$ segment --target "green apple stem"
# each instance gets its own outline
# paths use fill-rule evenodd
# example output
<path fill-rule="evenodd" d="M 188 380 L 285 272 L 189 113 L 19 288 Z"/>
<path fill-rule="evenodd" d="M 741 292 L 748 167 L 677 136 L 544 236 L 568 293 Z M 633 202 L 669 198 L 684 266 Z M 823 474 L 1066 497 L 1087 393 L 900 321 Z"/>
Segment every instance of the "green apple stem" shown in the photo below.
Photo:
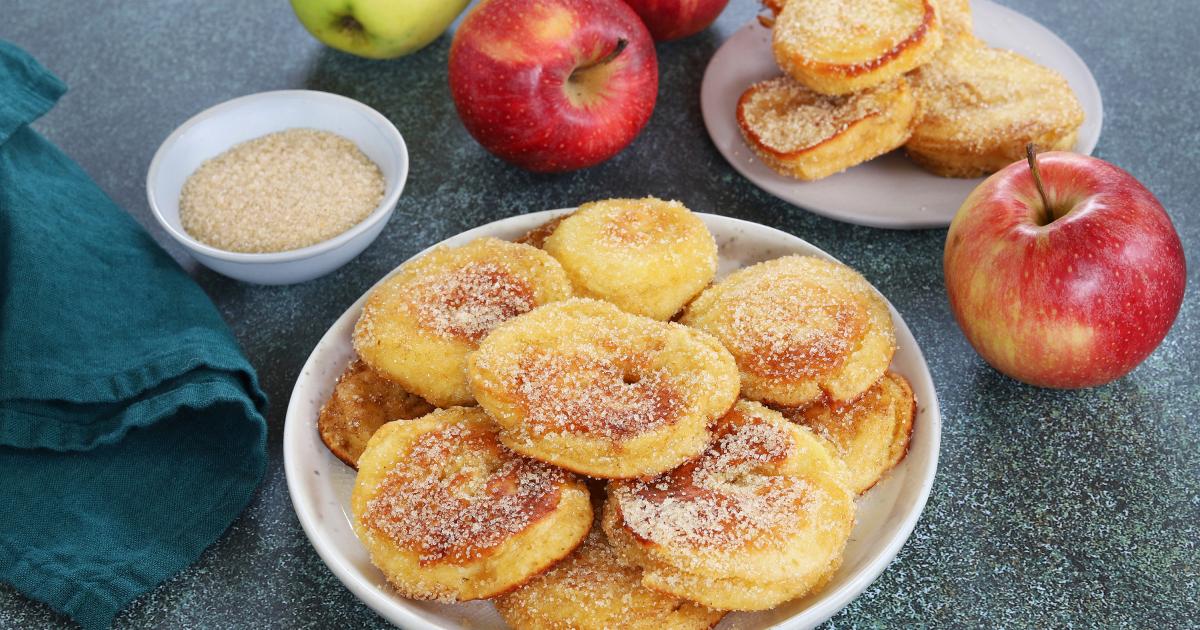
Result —
<path fill-rule="evenodd" d="M 1044 213 L 1040 225 L 1047 225 L 1055 220 L 1055 216 L 1043 184 L 1037 159 L 1037 148 L 1035 143 L 1028 143 L 1026 147 L 1026 152 L 1027 158 L 1037 190 L 1043 203 Z"/>

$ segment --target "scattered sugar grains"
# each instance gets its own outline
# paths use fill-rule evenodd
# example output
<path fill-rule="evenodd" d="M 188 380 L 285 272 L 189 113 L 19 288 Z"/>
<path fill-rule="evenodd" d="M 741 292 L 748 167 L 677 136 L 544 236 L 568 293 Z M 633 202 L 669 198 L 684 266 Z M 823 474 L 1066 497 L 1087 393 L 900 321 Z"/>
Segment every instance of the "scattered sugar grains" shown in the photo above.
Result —
<path fill-rule="evenodd" d="M 180 200 L 180 220 L 185 231 L 201 242 L 226 251 L 249 253 L 279 252 L 309 246 L 343 233 L 370 215 L 383 197 L 386 183 L 380 169 L 348 139 L 326 131 L 298 128 L 273 133 L 239 144 L 202 164 L 184 183 Z"/>

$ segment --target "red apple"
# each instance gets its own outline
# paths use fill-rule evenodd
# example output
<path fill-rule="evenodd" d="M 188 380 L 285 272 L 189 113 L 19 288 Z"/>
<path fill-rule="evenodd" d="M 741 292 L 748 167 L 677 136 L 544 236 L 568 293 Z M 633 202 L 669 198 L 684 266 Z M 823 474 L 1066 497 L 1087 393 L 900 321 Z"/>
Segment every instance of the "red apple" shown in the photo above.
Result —
<path fill-rule="evenodd" d="M 456 33 L 450 53 L 449 81 L 456 108 L 468 132 L 491 153 L 526 169 L 541 172 L 569 171 L 595 165 L 617 154 L 635 138 L 648 121 L 655 104 L 658 80 L 656 57 L 652 38 L 636 14 L 620 0 L 484 0 L 469 13 Z"/>
<path fill-rule="evenodd" d="M 991 176 L 968 196 L 949 228 L 944 255 L 945 280 L 951 307 L 968 340 L 987 362 L 1009 376 L 1034 385 L 1058 388 L 1079 388 L 1103 384 L 1127 374 L 1160 344 L 1180 309 L 1186 280 L 1184 252 L 1172 222 L 1156 198 L 1129 173 L 1103 160 L 1062 151 L 1035 155 L 1031 147 L 1029 160 L 1015 163 Z"/>
<path fill-rule="evenodd" d="M 690 36 L 706 28 L 713 23 L 728 3 L 728 0 L 625 0 L 628 5 L 640 16 L 656 41 L 667 41 Z"/>

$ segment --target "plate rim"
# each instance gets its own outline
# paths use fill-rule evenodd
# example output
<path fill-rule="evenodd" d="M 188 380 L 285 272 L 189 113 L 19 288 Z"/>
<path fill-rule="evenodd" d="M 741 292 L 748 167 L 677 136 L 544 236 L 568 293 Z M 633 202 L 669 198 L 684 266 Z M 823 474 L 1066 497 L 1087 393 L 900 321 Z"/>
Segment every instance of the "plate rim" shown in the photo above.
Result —
<path fill-rule="evenodd" d="M 575 209 L 561 208 L 508 216 L 453 235 L 423 249 L 397 265 L 369 287 L 330 324 L 309 354 L 299 372 L 288 400 L 281 446 L 286 484 L 293 509 L 310 544 L 337 579 L 361 601 L 388 622 L 403 627 L 440 629 L 445 626 L 433 624 L 397 600 L 399 596 L 386 593 L 362 577 L 337 550 L 336 545 L 320 528 L 315 506 L 304 502 L 300 480 L 306 476 L 295 450 L 299 448 L 300 432 L 311 428 L 304 424 L 298 402 L 305 395 L 301 387 L 309 378 L 319 353 L 335 335 L 340 323 L 361 307 L 370 292 L 397 272 L 403 265 L 452 240 L 458 241 L 487 236 L 503 229 L 507 223 L 544 221 Z M 930 455 L 920 475 L 920 486 L 915 503 L 891 533 L 884 546 L 839 588 L 822 594 L 812 606 L 769 627 L 790 630 L 814 627 L 834 616 L 865 591 L 893 561 L 911 535 L 924 512 L 935 481 L 940 454 L 943 421 L 932 371 L 916 338 L 899 312 L 886 297 L 875 289 L 888 305 L 898 332 L 902 330 L 915 342 L 904 351 L 915 353 L 914 358 L 927 374 L 930 387 L 928 400 L 919 401 L 927 410 L 921 431 L 929 431 Z M 723 215 L 695 212 L 705 222 L 727 222 L 732 226 L 767 232 L 788 240 L 792 246 L 811 248 L 819 256 L 839 262 L 837 258 L 800 237 L 770 226 Z"/>
<path fill-rule="evenodd" d="M 757 188 L 795 208 L 835 221 L 879 229 L 908 230 L 945 228 L 950 224 L 953 214 L 947 219 L 907 219 L 899 217 L 855 214 L 851 216 L 824 206 L 803 205 L 769 189 L 757 181 L 758 177 L 748 172 L 747 164 L 734 158 L 715 141 L 713 130 L 720 112 L 711 112 L 704 104 L 714 62 L 723 49 L 738 37 L 746 37 L 745 32 L 763 28 L 757 20 L 751 20 L 731 33 L 715 51 L 706 66 L 699 95 L 701 114 L 709 140 L 725 160 L 738 174 Z M 1009 18 L 1031 23 L 1043 37 L 1061 47 L 1066 54 L 1084 70 L 1085 87 L 1090 96 L 1094 96 L 1097 107 L 1094 117 L 1096 126 L 1095 137 L 1081 138 L 1074 149 L 1085 155 L 1092 155 L 1103 132 L 1104 114 L 1103 98 L 1094 74 L 1079 53 L 1056 33 L 1030 16 L 992 0 L 970 0 L 973 11 L 985 6 L 987 11 L 995 11 Z M 959 180 L 981 183 L 986 177 Z M 745 146 L 739 132 L 738 140 Z M 753 152 L 749 147 L 744 146 L 748 152 Z"/>

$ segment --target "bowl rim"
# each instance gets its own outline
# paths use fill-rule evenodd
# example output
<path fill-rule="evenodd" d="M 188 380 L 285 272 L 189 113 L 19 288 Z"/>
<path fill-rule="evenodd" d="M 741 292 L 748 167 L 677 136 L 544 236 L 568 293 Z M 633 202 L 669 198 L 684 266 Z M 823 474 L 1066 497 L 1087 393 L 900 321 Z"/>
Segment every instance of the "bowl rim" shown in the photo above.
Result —
<path fill-rule="evenodd" d="M 315 90 L 292 89 L 260 92 L 233 98 L 209 107 L 192 116 L 180 125 L 162 142 L 152 158 L 146 177 L 146 193 L 151 212 L 155 220 L 170 236 L 193 252 L 219 260 L 238 263 L 285 263 L 313 257 L 339 248 L 371 229 L 376 224 L 387 219 L 394 210 L 405 187 L 410 167 L 409 154 L 403 136 L 388 118 L 373 108 L 357 100 L 337 94 Z M 253 100 L 295 96 L 310 99 L 319 99 L 357 110 L 377 123 L 391 143 L 398 148 L 402 158 L 397 176 L 398 183 L 394 191 L 382 199 L 372 213 L 348 229 L 330 238 L 305 247 L 277 252 L 252 253 L 223 250 L 198 241 L 181 228 L 177 229 L 166 220 L 158 205 L 153 184 L 160 176 L 161 164 L 167 149 L 178 142 L 182 135 L 203 121 L 225 115 Z"/>

